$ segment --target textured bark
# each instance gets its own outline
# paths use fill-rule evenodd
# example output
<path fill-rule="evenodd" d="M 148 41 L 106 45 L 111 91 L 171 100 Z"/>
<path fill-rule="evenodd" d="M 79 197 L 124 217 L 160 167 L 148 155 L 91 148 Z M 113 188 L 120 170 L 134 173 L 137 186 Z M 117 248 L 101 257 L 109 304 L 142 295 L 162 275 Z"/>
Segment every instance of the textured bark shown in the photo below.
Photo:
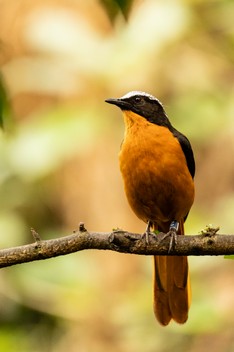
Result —
<path fill-rule="evenodd" d="M 84 227 L 84 223 L 81 223 L 78 230 L 71 235 L 59 238 L 48 240 L 41 240 L 39 235 L 35 230 L 31 230 L 34 238 L 35 242 L 31 244 L 0 250 L 0 268 L 11 266 L 17 264 L 50 258 L 89 249 L 106 250 L 142 255 L 192 255 L 196 256 L 205 255 L 234 255 L 234 235 L 225 235 L 217 234 L 218 229 L 209 228 L 202 235 L 177 236 L 169 253 L 170 237 L 162 233 L 156 234 L 150 234 L 148 244 L 146 240 L 146 236 L 142 236 L 141 234 L 131 233 L 121 230 L 103 233 L 88 232 Z"/>

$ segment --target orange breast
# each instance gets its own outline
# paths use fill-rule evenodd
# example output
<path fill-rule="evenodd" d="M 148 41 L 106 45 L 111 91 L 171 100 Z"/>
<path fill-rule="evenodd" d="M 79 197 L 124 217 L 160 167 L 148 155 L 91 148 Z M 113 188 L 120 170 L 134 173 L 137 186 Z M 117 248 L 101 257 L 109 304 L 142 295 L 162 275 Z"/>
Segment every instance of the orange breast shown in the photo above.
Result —
<path fill-rule="evenodd" d="M 178 141 L 169 130 L 168 128 L 150 123 L 142 117 L 127 110 L 124 114 L 126 128 L 124 140 L 122 144 L 119 156 L 120 167 L 124 182 L 126 195 L 129 203 L 132 209 L 139 218 L 146 222 L 149 220 L 159 223 L 182 219 L 187 215 L 192 205 L 194 198 L 194 187 L 193 180 L 189 172 L 184 154 Z"/>

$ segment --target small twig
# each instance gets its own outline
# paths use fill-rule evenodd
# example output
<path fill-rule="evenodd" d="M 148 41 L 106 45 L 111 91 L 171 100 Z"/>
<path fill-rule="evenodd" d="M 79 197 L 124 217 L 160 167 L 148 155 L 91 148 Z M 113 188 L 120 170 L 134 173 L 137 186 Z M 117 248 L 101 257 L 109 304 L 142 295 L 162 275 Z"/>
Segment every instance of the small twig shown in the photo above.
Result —
<path fill-rule="evenodd" d="M 82 232 L 87 232 L 87 230 L 86 230 L 83 222 L 80 222 L 79 225 L 79 231 Z"/>
<path fill-rule="evenodd" d="M 201 233 L 204 236 L 211 237 L 215 235 L 220 229 L 220 227 L 214 227 L 211 225 L 207 225 L 205 229 L 201 230 L 200 234 Z"/>
<path fill-rule="evenodd" d="M 36 243 L 37 241 L 37 243 L 40 242 L 41 242 L 41 238 L 39 234 L 32 228 L 31 229 L 31 233 Z"/>

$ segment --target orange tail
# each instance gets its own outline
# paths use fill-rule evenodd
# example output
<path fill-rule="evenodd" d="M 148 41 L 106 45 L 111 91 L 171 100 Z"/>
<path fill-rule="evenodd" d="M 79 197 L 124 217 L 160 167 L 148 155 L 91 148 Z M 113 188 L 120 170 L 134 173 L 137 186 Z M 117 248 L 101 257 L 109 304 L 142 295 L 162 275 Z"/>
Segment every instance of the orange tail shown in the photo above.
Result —
<path fill-rule="evenodd" d="M 178 323 L 184 324 L 188 317 L 188 312 L 190 304 L 190 293 L 189 274 L 187 256 L 154 256 L 154 266 L 155 270 L 154 277 L 154 312 L 157 319 L 163 326 L 167 325 L 172 318 Z M 184 221 L 180 221 L 180 224 L 178 234 L 184 235 Z M 158 228 L 158 230 L 167 233 L 168 231 L 168 224 L 165 228 Z"/>

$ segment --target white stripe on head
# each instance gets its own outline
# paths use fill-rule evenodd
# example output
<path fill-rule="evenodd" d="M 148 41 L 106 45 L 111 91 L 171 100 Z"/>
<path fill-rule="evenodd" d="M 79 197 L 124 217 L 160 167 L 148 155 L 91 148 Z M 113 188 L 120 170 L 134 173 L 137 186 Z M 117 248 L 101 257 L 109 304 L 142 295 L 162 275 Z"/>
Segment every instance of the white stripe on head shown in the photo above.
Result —
<path fill-rule="evenodd" d="M 139 95 L 137 96 L 141 95 L 139 96 L 145 96 L 152 100 L 156 100 L 157 101 L 161 104 L 161 103 L 157 98 L 150 94 L 145 92 L 139 91 L 131 91 L 129 92 L 120 98 L 121 99 L 129 98 Z"/>

